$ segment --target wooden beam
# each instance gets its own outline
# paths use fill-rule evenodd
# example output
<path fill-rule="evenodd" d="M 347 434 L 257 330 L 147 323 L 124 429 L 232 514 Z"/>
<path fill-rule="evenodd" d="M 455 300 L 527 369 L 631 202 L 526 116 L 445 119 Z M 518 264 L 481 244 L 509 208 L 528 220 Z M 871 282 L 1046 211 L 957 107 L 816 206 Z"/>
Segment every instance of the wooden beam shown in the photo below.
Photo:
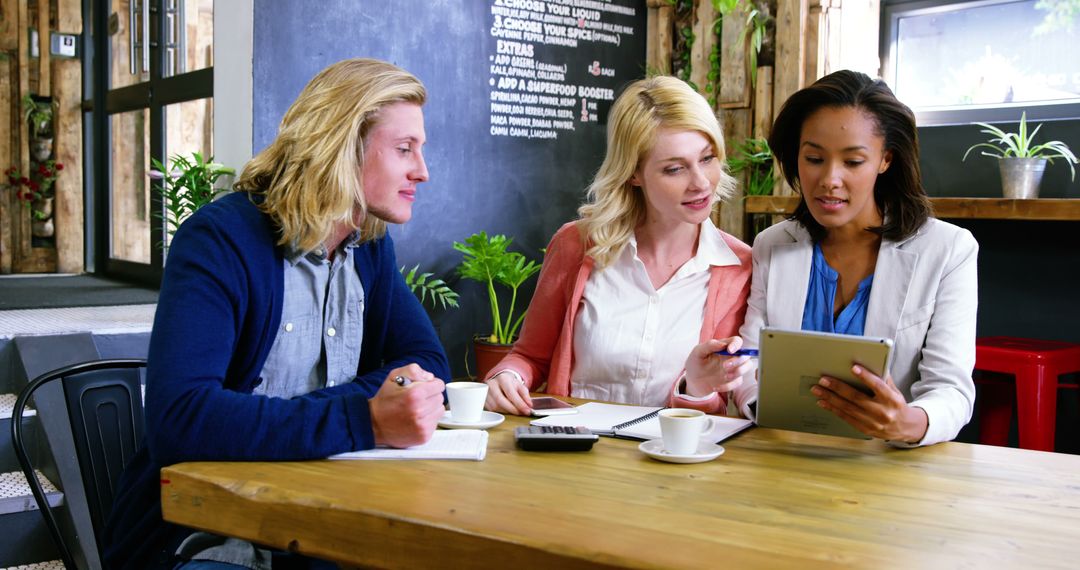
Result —
<path fill-rule="evenodd" d="M 770 135 L 773 118 L 773 66 L 758 67 L 757 82 L 755 86 L 755 92 L 753 100 L 753 138 L 766 138 Z"/>
<path fill-rule="evenodd" d="M 1031 199 L 1027 200 L 996 198 L 966 198 L 936 197 L 930 199 L 936 217 L 946 219 L 992 219 L 1062 221 L 1080 221 L 1080 199 Z M 793 213 L 799 202 L 799 196 L 754 196 L 745 198 L 746 213 L 788 215 Z"/>
<path fill-rule="evenodd" d="M 12 97 L 14 84 L 12 71 L 14 60 L 7 58 L 0 61 L 0 274 L 8 274 L 12 272 L 13 240 L 11 209 L 15 206 L 14 190 L 7 185 L 7 177 L 2 174 L 14 164 L 12 146 L 18 132 L 17 107 Z M 10 6 L 4 2 L 5 13 Z"/>
<path fill-rule="evenodd" d="M 804 39 L 808 14 L 808 0 L 778 0 L 776 23 L 776 66 L 774 70 L 774 114 L 790 95 L 803 87 L 804 71 L 806 57 Z"/>
<path fill-rule="evenodd" d="M 23 0 L 16 1 L 4 1 L 0 2 L 0 50 L 13 53 L 4 55 L 12 56 L 18 47 L 18 43 L 16 35 L 18 34 L 18 6 Z"/>
<path fill-rule="evenodd" d="M 17 45 L 17 67 L 18 89 L 15 94 L 18 119 L 17 137 L 12 141 L 16 146 L 16 162 L 21 172 L 28 172 L 30 157 L 28 139 L 29 125 L 21 104 L 23 98 L 30 92 L 29 83 L 30 66 L 29 57 L 30 48 L 27 30 L 32 26 L 29 17 L 28 0 L 19 0 L 18 4 Z M 31 245 L 30 234 L 30 219 L 21 203 L 13 203 L 9 219 L 12 232 L 12 272 L 28 272 Z"/>
<path fill-rule="evenodd" d="M 657 48 L 655 56 L 657 63 L 656 69 L 662 74 L 670 75 L 672 71 L 671 64 L 674 40 L 673 36 L 674 16 L 674 7 L 669 4 L 665 4 L 657 9 Z"/>
<path fill-rule="evenodd" d="M 716 35 L 712 32 L 718 15 L 710 0 L 700 0 L 697 5 L 696 14 L 693 29 L 695 40 L 691 50 L 691 73 L 690 80 L 697 88 L 700 93 L 708 98 L 714 95 L 706 91 L 711 64 L 709 57 L 717 41 Z"/>
<path fill-rule="evenodd" d="M 81 273 L 85 270 L 84 240 L 83 165 L 82 112 L 81 108 L 82 94 L 81 62 L 77 59 L 57 59 L 52 62 L 53 97 L 57 102 L 54 124 L 55 136 L 56 160 L 66 166 L 57 179 L 54 206 L 54 214 L 56 249 L 56 270 L 63 273 Z M 77 33 L 81 27 L 81 5 L 79 0 L 58 0 L 58 29 L 65 33 Z"/>
<path fill-rule="evenodd" d="M 745 217 L 744 202 L 746 175 L 742 174 L 739 178 L 735 194 L 721 205 L 718 214 L 714 218 L 717 227 L 738 238 L 745 239 L 744 228 Z M 726 151 L 729 157 L 735 143 L 742 141 L 749 137 L 751 132 L 751 109 L 721 109 L 721 116 L 727 147 Z"/>
<path fill-rule="evenodd" d="M 718 108 L 748 108 L 751 104 L 751 84 L 747 56 L 748 43 L 745 34 L 748 5 L 741 2 L 732 13 L 724 18 L 722 23 L 721 76 L 719 88 Z"/>
<path fill-rule="evenodd" d="M 51 50 L 50 45 L 50 0 L 37 0 L 37 11 L 38 49 L 39 53 L 38 62 L 38 83 L 37 94 L 46 97 L 51 96 L 50 71 Z"/>
<path fill-rule="evenodd" d="M 646 56 L 645 60 L 647 70 L 659 69 L 657 53 L 659 39 L 658 30 L 659 20 L 658 9 L 650 6 L 647 8 L 646 37 Z"/>

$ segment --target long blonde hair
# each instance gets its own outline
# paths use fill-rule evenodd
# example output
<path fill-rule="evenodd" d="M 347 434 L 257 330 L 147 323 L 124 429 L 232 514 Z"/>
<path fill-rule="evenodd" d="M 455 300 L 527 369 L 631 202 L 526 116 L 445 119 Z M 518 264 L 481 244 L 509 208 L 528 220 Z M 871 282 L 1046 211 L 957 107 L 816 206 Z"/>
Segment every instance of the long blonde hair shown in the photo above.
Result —
<path fill-rule="evenodd" d="M 337 222 L 349 223 L 359 230 L 364 241 L 382 236 L 386 230 L 386 222 L 368 214 L 361 178 L 364 155 L 364 138 L 375 123 L 380 109 L 391 103 L 406 102 L 422 105 L 426 99 L 426 89 L 415 76 L 394 65 L 374 59 L 354 58 L 335 63 L 320 72 L 306 86 L 284 115 L 276 138 L 271 144 L 248 162 L 235 185 L 236 189 L 264 197 L 259 208 L 270 215 L 280 230 L 278 245 L 294 246 L 301 251 L 311 251 L 326 240 Z M 354 208 L 359 208 L 364 218 L 357 228 L 354 219 Z"/>
<path fill-rule="evenodd" d="M 656 76 L 632 82 L 613 104 L 608 119 L 606 156 L 588 190 L 588 201 L 578 209 L 583 237 L 588 245 L 586 254 L 593 259 L 597 268 L 602 269 L 614 261 L 628 242 L 636 227 L 644 221 L 646 207 L 643 192 L 634 188 L 630 182 L 640 162 L 655 144 L 657 131 L 662 128 L 699 131 L 709 139 L 717 158 L 723 166 L 721 177 L 713 193 L 718 202 L 734 193 L 735 181 L 726 170 L 724 143 L 721 127 L 712 109 L 704 98 L 683 81 L 669 76 Z"/>

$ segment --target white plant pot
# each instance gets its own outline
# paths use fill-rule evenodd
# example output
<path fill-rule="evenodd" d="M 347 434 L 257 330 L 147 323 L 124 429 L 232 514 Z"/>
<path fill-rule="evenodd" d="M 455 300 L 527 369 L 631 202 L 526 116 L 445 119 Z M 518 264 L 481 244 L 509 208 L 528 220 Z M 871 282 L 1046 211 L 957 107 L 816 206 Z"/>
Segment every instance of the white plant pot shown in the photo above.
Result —
<path fill-rule="evenodd" d="M 1013 199 L 1031 199 L 1038 198 L 1039 186 L 1048 161 L 1044 158 L 1001 158 L 999 162 L 1004 198 Z"/>

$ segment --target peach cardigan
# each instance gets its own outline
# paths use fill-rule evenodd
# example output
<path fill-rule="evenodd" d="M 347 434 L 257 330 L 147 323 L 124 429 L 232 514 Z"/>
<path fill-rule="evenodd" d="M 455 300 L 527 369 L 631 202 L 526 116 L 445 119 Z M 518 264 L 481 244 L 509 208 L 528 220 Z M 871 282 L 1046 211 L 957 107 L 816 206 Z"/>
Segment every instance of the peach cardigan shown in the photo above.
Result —
<path fill-rule="evenodd" d="M 594 266 L 594 259 L 585 256 L 585 244 L 574 221 L 559 228 L 548 246 L 541 273 L 519 338 L 511 352 L 491 370 L 495 372 L 510 369 L 520 374 L 530 391 L 542 391 L 556 395 L 569 396 L 571 391 L 570 378 L 573 367 L 573 338 L 576 316 L 587 280 Z M 699 341 L 736 335 L 745 315 L 752 268 L 751 248 L 727 233 L 717 230 L 740 261 L 739 265 L 711 267 L 705 310 Z M 675 395 L 675 384 L 678 378 L 672 378 L 672 405 L 702 409 L 708 412 L 723 412 L 727 403 L 717 394 L 704 398 L 689 398 Z"/>

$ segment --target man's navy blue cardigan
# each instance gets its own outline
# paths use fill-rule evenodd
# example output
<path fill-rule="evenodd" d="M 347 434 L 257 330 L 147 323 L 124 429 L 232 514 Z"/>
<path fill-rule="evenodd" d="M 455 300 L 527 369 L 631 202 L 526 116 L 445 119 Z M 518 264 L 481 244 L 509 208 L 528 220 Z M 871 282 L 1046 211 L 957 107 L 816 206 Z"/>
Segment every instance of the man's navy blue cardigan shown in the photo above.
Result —
<path fill-rule="evenodd" d="M 252 395 L 280 325 L 284 283 L 283 249 L 275 246 L 277 231 L 270 218 L 256 207 L 247 193 L 235 192 L 201 209 L 181 226 L 170 247 L 150 341 L 145 404 L 146 431 L 143 446 L 125 470 L 119 485 L 104 540 L 108 568 L 170 568 L 172 551 L 191 530 L 163 522 L 161 515 L 159 469 L 183 461 L 308 460 L 374 446 L 368 402 L 392 369 L 414 362 L 441 379 L 450 379 L 448 361 L 430 321 L 400 275 L 390 236 L 359 244 L 353 254 L 365 293 L 364 332 L 356 381 L 286 400 Z"/>

